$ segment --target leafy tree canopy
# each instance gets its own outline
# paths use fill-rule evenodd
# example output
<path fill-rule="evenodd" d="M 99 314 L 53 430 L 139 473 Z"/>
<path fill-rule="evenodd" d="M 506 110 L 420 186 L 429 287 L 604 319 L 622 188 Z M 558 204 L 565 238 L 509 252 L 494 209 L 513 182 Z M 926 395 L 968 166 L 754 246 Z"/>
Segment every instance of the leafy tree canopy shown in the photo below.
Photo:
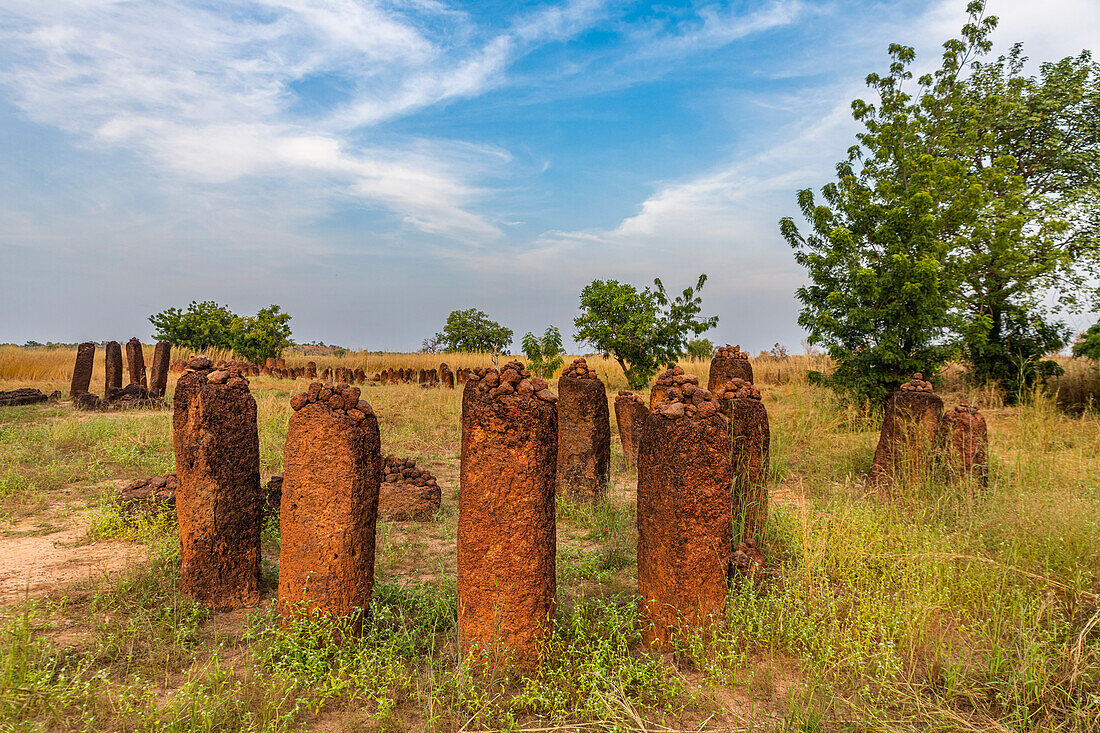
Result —
<path fill-rule="evenodd" d="M 606 281 L 596 280 L 584 288 L 580 297 L 581 315 L 575 319 L 576 338 L 615 358 L 623 370 L 632 389 L 644 389 L 660 366 L 671 366 L 683 354 L 689 338 L 703 333 L 717 325 L 718 317 L 698 318 L 701 309 L 701 290 L 706 281 L 706 274 L 700 276 L 694 288 L 689 287 L 674 299 L 670 299 L 660 279 L 654 279 L 655 290 L 648 287 L 639 290 L 632 285 L 611 280 Z"/>
<path fill-rule="evenodd" d="M 475 308 L 465 310 L 456 310 L 451 312 L 441 333 L 436 334 L 436 338 L 446 351 L 457 351 L 487 353 L 492 353 L 494 357 L 512 343 L 513 331 L 492 320 L 483 312 Z"/>
<path fill-rule="evenodd" d="M 290 323 L 291 315 L 282 312 L 279 305 L 271 305 L 266 308 L 260 309 L 255 316 L 235 318 L 231 331 L 231 343 L 233 351 L 253 363 L 262 363 L 268 358 L 278 358 L 286 348 L 292 344 Z"/>
<path fill-rule="evenodd" d="M 796 291 L 804 306 L 798 322 L 809 330 L 811 343 L 823 343 L 837 363 L 833 384 L 862 399 L 882 399 L 913 371 L 935 372 L 954 352 L 965 356 L 975 383 L 996 382 L 1010 397 L 1057 367 L 1041 358 L 1064 345 L 1068 333 L 1042 304 L 1050 292 L 1058 294 L 1060 306 L 1075 308 L 1089 272 L 1095 272 L 1100 250 L 1100 69 L 1088 53 L 1041 65 L 1038 77 L 1026 77 L 1021 46 L 992 62 L 981 61 L 993 48 L 989 39 L 997 18 L 984 16 L 984 2 L 970 2 L 961 38 L 946 41 L 940 69 L 913 82 L 913 48 L 891 44 L 889 73 L 866 78 L 878 101 L 854 100 L 851 109 L 864 128 L 818 201 L 810 190 L 799 191 L 798 203 L 810 229 L 804 234 L 789 217 L 780 222 L 781 231 L 810 275 L 811 284 Z"/>
<path fill-rule="evenodd" d="M 197 302 L 193 300 L 185 311 L 173 307 L 151 316 L 149 320 L 156 330 L 154 335 L 155 339 L 169 341 L 172 345 L 187 348 L 199 352 L 215 348 L 231 348 L 230 336 L 235 316 L 229 309 L 212 301 Z"/>
<path fill-rule="evenodd" d="M 192 301 L 185 311 L 171 307 L 148 318 L 156 330 L 154 338 L 168 341 L 173 345 L 200 352 L 212 349 L 227 349 L 252 362 L 259 363 L 269 357 L 278 358 L 291 343 L 290 314 L 282 313 L 279 306 L 273 305 L 259 310 L 255 316 L 237 317 L 226 307 L 210 301 L 198 302 Z"/>
<path fill-rule="evenodd" d="M 564 362 L 562 343 L 562 338 L 559 330 L 553 326 L 548 326 L 540 339 L 529 332 L 525 334 L 521 342 L 523 351 L 528 361 L 528 367 L 532 372 L 545 379 L 550 379 Z"/>
<path fill-rule="evenodd" d="M 715 346 L 709 339 L 703 338 L 699 338 L 691 340 L 687 343 L 686 352 L 689 357 L 699 360 L 711 358 L 715 352 Z"/>
<path fill-rule="evenodd" d="M 1100 361 L 1100 322 L 1092 326 L 1080 335 L 1072 350 L 1074 356 L 1085 357 L 1096 361 Z"/>

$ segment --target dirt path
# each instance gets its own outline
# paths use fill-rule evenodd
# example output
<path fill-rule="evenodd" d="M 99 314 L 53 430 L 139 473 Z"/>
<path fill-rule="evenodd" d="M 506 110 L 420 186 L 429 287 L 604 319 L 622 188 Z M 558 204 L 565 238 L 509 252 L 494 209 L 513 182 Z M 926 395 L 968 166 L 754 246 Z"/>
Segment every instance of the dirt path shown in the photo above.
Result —
<path fill-rule="evenodd" d="M 89 513 L 85 510 L 59 515 L 37 515 L 0 529 L 0 603 L 12 602 L 26 596 L 40 596 L 75 582 L 102 578 L 145 560 L 148 552 L 144 546 L 118 541 L 85 542 Z"/>

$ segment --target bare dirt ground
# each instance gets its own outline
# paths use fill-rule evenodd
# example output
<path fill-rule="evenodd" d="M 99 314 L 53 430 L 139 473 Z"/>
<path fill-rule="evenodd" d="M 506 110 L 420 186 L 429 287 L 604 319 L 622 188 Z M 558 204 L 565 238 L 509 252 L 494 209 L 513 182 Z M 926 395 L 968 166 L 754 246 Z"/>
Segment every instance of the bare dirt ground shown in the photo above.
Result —
<path fill-rule="evenodd" d="M 90 510 L 74 507 L 68 511 L 48 511 L 18 520 L 14 524 L 0 529 L 0 603 L 12 602 L 21 598 L 40 596 L 70 584 L 115 574 L 146 559 L 147 549 L 142 545 L 120 541 L 88 541 L 87 534 Z"/>

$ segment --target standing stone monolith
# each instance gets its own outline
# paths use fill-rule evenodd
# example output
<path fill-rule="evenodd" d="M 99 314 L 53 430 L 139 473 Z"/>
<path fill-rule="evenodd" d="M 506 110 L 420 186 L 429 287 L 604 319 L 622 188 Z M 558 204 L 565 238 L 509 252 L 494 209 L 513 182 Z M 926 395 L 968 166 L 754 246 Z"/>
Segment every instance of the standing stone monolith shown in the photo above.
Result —
<path fill-rule="evenodd" d="M 111 341 L 106 344 L 105 351 L 105 378 L 104 401 L 109 401 L 115 393 L 122 389 L 123 373 L 123 366 L 121 345 L 116 341 Z"/>
<path fill-rule="evenodd" d="M 729 425 L 710 392 L 699 387 L 696 378 L 676 366 L 659 376 L 663 388 L 660 399 L 647 417 L 638 459 L 637 527 L 638 531 L 637 568 L 644 641 L 652 645 L 665 648 L 676 633 L 704 630 L 721 621 L 725 607 L 728 565 L 731 552 L 731 471 Z"/>
<path fill-rule="evenodd" d="M 650 413 L 645 401 L 641 396 L 627 390 L 620 390 L 615 399 L 615 411 L 617 425 L 624 456 L 624 468 L 636 465 L 637 459 L 646 417 Z"/>
<path fill-rule="evenodd" d="M 741 529 L 734 538 L 734 546 L 751 539 L 754 546 L 761 546 L 764 538 L 768 505 L 767 479 L 769 466 L 770 429 L 767 411 L 762 401 L 759 388 L 741 378 L 734 378 L 719 386 L 716 394 L 721 410 L 730 422 L 732 471 L 734 478 L 732 497 L 734 527 Z"/>
<path fill-rule="evenodd" d="M 70 391 L 70 398 L 75 399 L 81 395 L 89 392 L 95 353 L 95 344 L 91 342 L 85 342 L 78 345 Z"/>
<path fill-rule="evenodd" d="M 155 348 L 151 370 L 150 381 L 150 388 L 153 394 L 158 397 L 165 397 L 170 359 L 171 346 L 168 341 L 159 341 Z"/>
<path fill-rule="evenodd" d="M 606 496 L 609 478 L 611 438 L 609 408 L 604 385 L 594 370 L 589 368 L 585 359 L 579 358 L 563 371 L 558 383 L 558 412 L 559 416 L 557 470 L 558 486 L 570 496 L 586 501 L 597 501 Z"/>
<path fill-rule="evenodd" d="M 953 410 L 944 413 L 940 423 L 937 441 L 938 449 L 948 480 L 952 482 L 961 481 L 973 481 L 984 487 L 988 482 L 988 431 L 987 424 L 977 407 L 965 403 L 959 405 Z"/>
<path fill-rule="evenodd" d="M 313 381 L 306 392 L 291 398 L 292 413 L 289 423 L 285 448 L 280 518 L 279 611 L 285 617 L 297 611 L 318 610 L 327 615 L 352 617 L 357 623 L 369 607 L 374 581 L 375 531 L 382 464 L 378 423 L 370 405 L 360 399 L 360 388 L 344 384 L 326 386 Z"/>
<path fill-rule="evenodd" d="M 444 388 L 451 389 L 455 389 L 455 383 L 454 374 L 450 368 L 446 363 L 441 363 L 439 367 L 439 378 Z"/>
<path fill-rule="evenodd" d="M 144 387 L 148 386 L 142 346 L 139 340 L 135 337 L 130 339 L 126 345 L 126 353 L 128 372 L 129 372 L 130 384 L 138 384 Z"/>
<path fill-rule="evenodd" d="M 305 376 L 310 379 L 316 379 L 317 375 L 317 370 L 315 361 L 307 361 L 305 369 Z"/>
<path fill-rule="evenodd" d="M 458 629 L 461 654 L 487 661 L 499 661 L 527 669 L 538 665 L 540 651 L 552 632 L 556 590 L 555 472 L 558 441 L 557 397 L 518 362 L 510 362 L 499 372 L 492 368 L 471 376 L 464 391 L 457 552 Z"/>
<path fill-rule="evenodd" d="M 890 397 L 887 403 L 881 433 L 868 479 L 868 486 L 886 493 L 898 484 L 909 485 L 920 483 L 927 477 L 931 468 L 936 438 L 943 409 L 942 399 L 933 392 L 932 384 L 924 380 L 922 373 L 915 373 L 912 378 Z"/>
<path fill-rule="evenodd" d="M 732 346 L 728 345 L 719 348 L 711 361 L 708 379 L 708 390 L 715 392 L 717 388 L 733 378 L 738 378 L 753 383 L 753 369 L 747 352 L 742 352 L 739 345 Z"/>
<path fill-rule="evenodd" d="M 206 356 L 189 360 L 186 373 L 177 380 L 173 403 L 173 438 L 178 480 L 176 503 L 180 534 L 182 593 L 217 611 L 257 604 L 260 591 L 260 529 L 264 493 L 260 483 L 257 408 L 248 383 L 235 363 L 219 362 L 217 369 Z"/>

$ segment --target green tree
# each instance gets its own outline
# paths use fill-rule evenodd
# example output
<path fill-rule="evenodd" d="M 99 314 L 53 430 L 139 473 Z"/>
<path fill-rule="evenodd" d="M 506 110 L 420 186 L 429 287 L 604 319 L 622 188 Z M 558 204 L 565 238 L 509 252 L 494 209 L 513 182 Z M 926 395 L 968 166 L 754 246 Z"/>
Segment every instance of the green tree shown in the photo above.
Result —
<path fill-rule="evenodd" d="M 458 351 L 484 353 L 492 353 L 496 364 L 496 356 L 512 343 L 513 334 L 511 330 L 492 320 L 483 312 L 475 308 L 464 310 L 456 310 L 451 312 L 441 333 L 436 334 L 436 338 L 446 351 Z"/>
<path fill-rule="evenodd" d="M 1073 347 L 1072 352 L 1074 356 L 1088 358 L 1096 361 L 1100 361 L 1100 322 L 1092 326 L 1080 335 Z"/>
<path fill-rule="evenodd" d="M 711 358 L 715 351 L 715 345 L 708 339 L 704 338 L 692 339 L 687 343 L 686 352 L 689 357 L 695 359 L 699 360 Z"/>
<path fill-rule="evenodd" d="M 654 279 L 655 289 L 646 288 L 639 290 L 632 285 L 610 280 L 606 281 L 596 280 L 585 287 L 580 296 L 581 315 L 575 319 L 576 339 L 590 344 L 603 353 L 612 355 L 622 368 L 632 390 L 645 388 L 660 366 L 671 366 L 683 353 L 689 337 L 701 334 L 714 327 L 718 321 L 717 316 L 700 319 L 701 299 L 699 293 L 706 281 L 706 274 L 700 276 L 694 288 L 689 287 L 674 299 L 670 299 L 660 279 Z"/>
<path fill-rule="evenodd" d="M 978 59 L 993 48 L 989 38 L 997 18 L 984 16 L 984 2 L 971 2 L 962 38 L 946 41 L 940 68 L 912 83 L 913 48 L 891 44 L 889 73 L 866 78 L 878 102 L 853 101 L 853 115 L 864 126 L 846 160 L 837 165 L 837 181 L 824 186 L 820 204 L 809 190 L 799 191 L 798 202 L 811 230 L 805 237 L 789 217 L 780 222 L 781 231 L 810 275 L 811 284 L 797 291 L 804 306 L 798 321 L 810 331 L 810 343 L 823 343 L 838 364 L 832 383 L 860 398 L 882 399 L 913 371 L 935 372 L 957 348 L 967 357 L 974 382 L 998 381 L 1009 397 L 1053 368 L 1040 358 L 1064 344 L 1065 331 L 1039 304 L 1052 288 L 1072 308 L 1086 272 L 1097 263 L 1100 196 L 1100 73 L 1088 53 L 1042 66 L 1039 78 L 1024 77 L 1021 47 L 987 65 Z"/>
<path fill-rule="evenodd" d="M 555 326 L 548 326 L 540 339 L 529 332 L 525 334 L 521 342 L 523 351 L 528 361 L 528 367 L 532 372 L 545 379 L 552 378 L 557 369 L 564 363 L 561 333 Z"/>
<path fill-rule="evenodd" d="M 212 301 L 197 302 L 192 300 L 185 312 L 175 308 L 169 308 L 148 318 L 155 330 L 154 339 L 169 341 L 172 345 L 199 351 L 215 348 L 232 348 L 231 333 L 236 316 L 227 308 Z"/>
<path fill-rule="evenodd" d="M 282 313 L 279 305 L 271 305 L 266 308 L 260 309 L 255 316 L 235 318 L 231 330 L 231 343 L 233 351 L 250 362 L 261 364 L 268 358 L 277 358 L 281 356 L 284 349 L 291 345 L 290 314 Z"/>

